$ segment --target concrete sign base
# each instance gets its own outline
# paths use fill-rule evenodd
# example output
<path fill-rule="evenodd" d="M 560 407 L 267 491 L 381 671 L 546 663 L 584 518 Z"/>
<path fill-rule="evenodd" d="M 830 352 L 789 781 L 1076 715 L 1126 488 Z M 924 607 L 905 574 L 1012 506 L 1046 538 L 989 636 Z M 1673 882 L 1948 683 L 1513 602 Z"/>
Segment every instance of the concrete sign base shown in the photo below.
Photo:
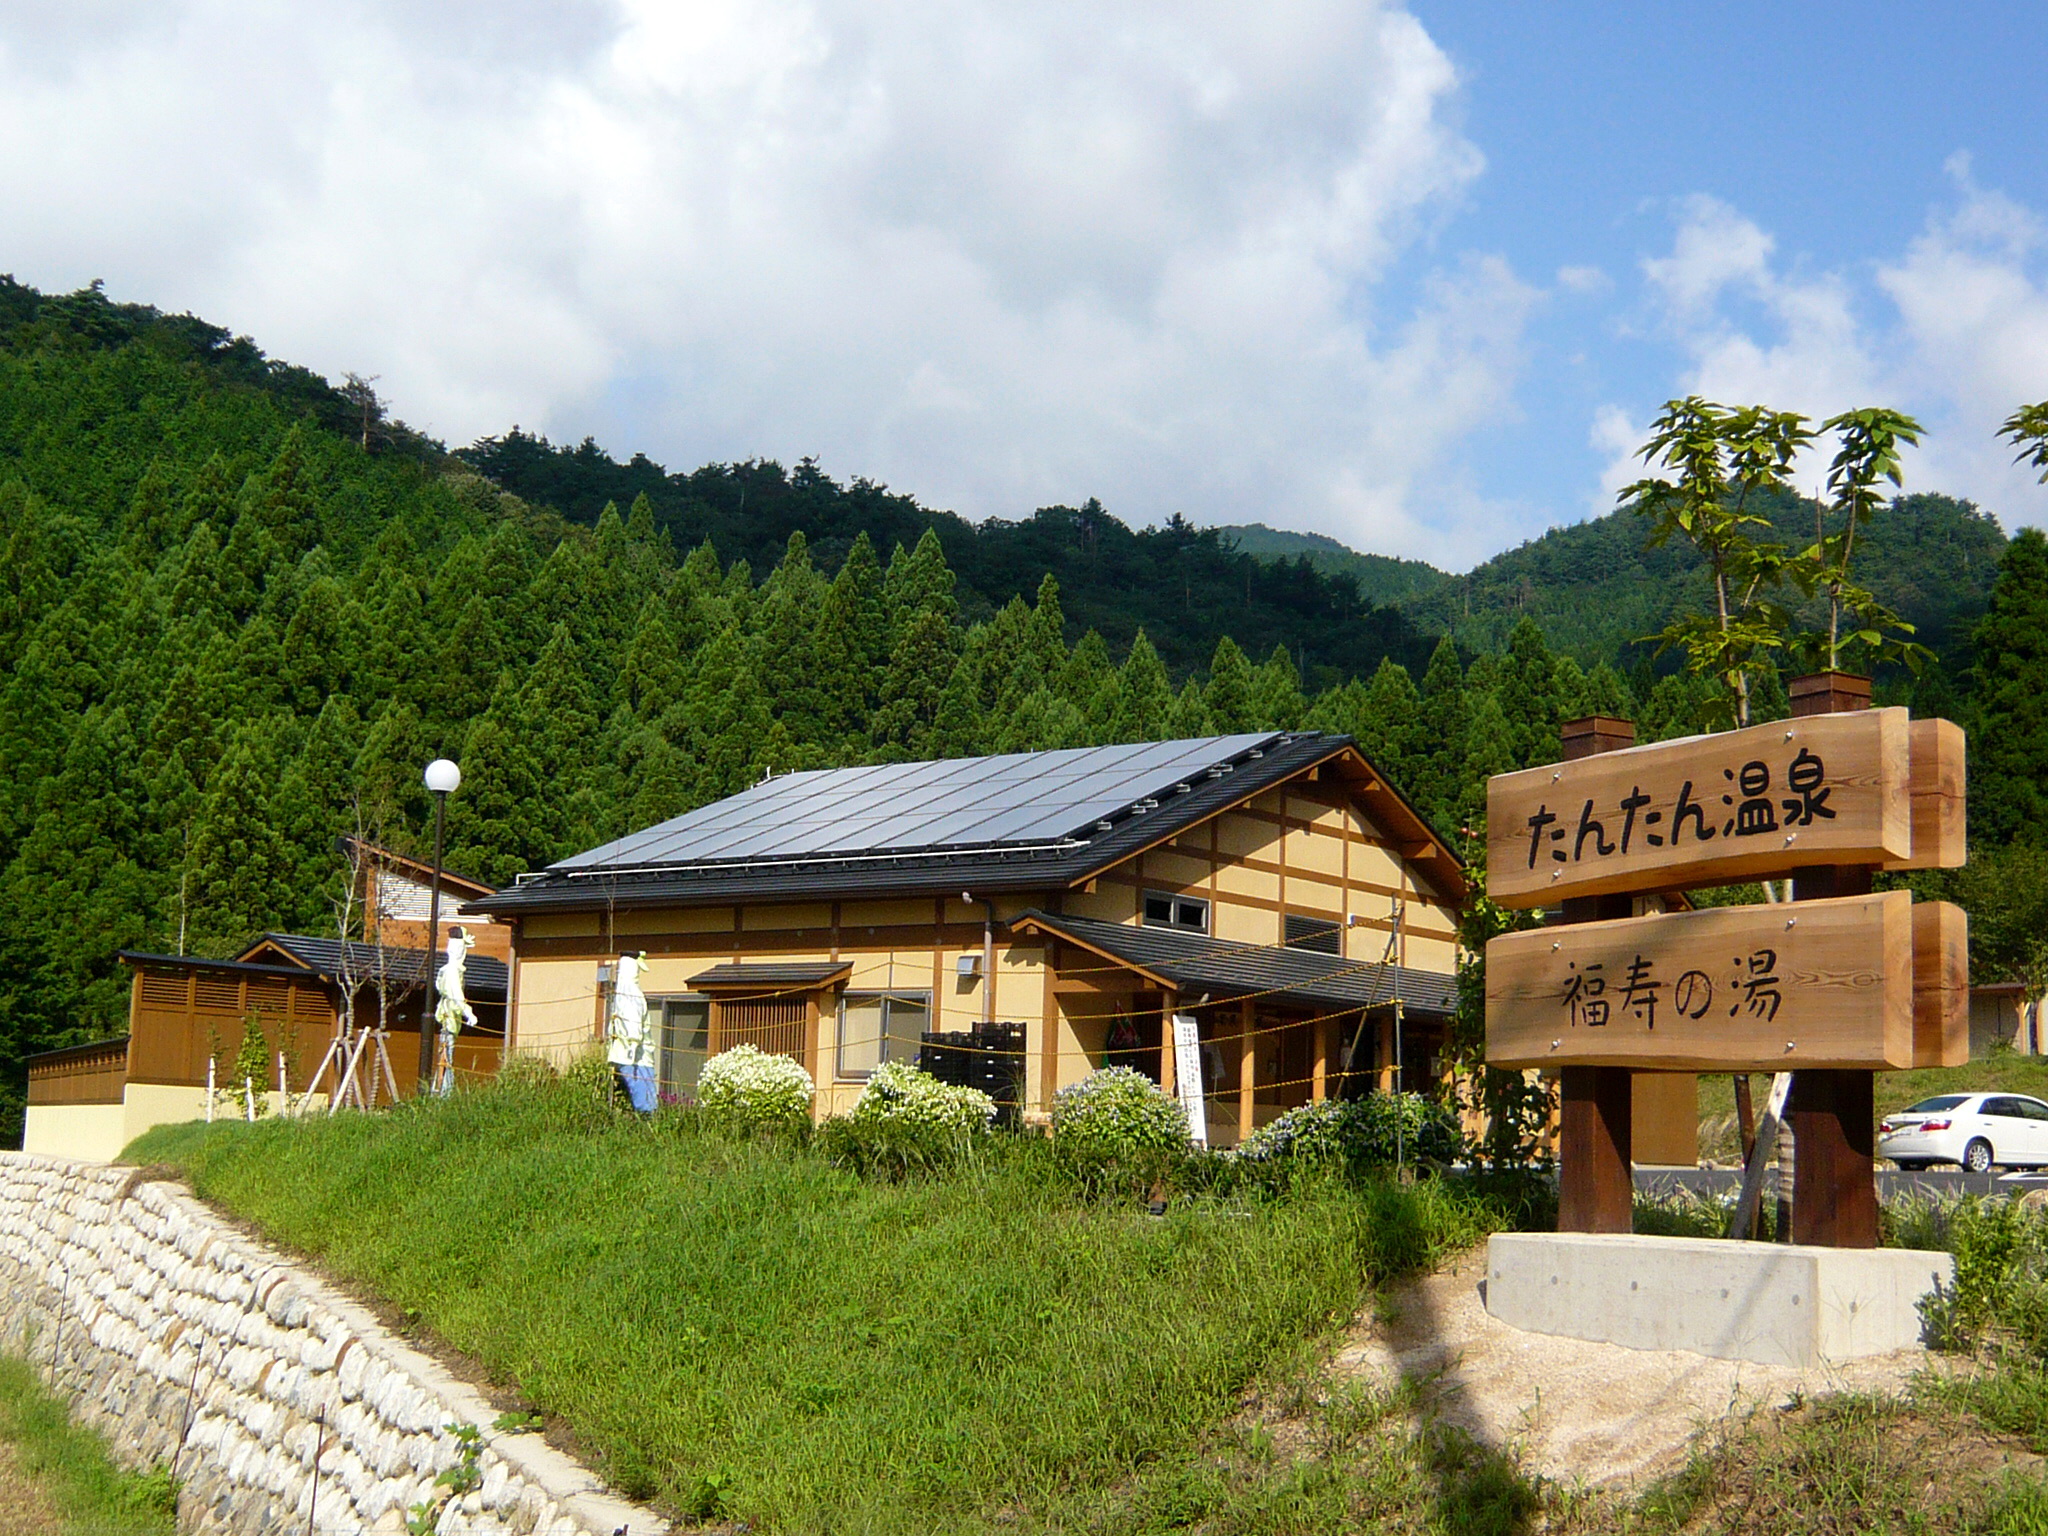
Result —
<path fill-rule="evenodd" d="M 1952 1285 L 1953 1259 L 1949 1254 L 1901 1250 L 1857 1250 L 1705 1239 L 1572 1233 L 1498 1234 L 1489 1240 L 1485 1302 L 1490 1315 L 1518 1329 L 1644 1349 L 1682 1350 L 1719 1358 L 1802 1368 L 1923 1345 L 1920 1299 Z"/>

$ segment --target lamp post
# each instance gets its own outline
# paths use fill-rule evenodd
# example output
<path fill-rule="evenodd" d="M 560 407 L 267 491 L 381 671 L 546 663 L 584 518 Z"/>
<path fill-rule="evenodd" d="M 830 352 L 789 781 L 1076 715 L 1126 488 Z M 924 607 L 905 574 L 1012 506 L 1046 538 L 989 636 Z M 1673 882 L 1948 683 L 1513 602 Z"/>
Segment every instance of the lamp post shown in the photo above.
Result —
<path fill-rule="evenodd" d="M 420 1050 L 417 1092 L 423 1096 L 431 1091 L 433 1077 L 436 1033 L 428 1005 L 434 986 L 434 959 L 439 950 L 438 930 L 441 868 L 444 846 L 445 803 L 448 795 L 460 785 L 461 775 L 457 763 L 438 757 L 426 767 L 423 777 L 425 787 L 435 795 L 434 848 L 430 894 L 430 913 L 425 976 L 420 1007 Z"/>

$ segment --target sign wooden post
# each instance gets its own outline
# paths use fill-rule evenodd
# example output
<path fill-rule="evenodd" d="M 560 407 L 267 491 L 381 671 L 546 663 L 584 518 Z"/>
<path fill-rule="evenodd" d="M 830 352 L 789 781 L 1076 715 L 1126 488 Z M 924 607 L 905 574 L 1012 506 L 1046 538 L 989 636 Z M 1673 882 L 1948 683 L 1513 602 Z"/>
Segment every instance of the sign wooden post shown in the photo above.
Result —
<path fill-rule="evenodd" d="M 1487 964 L 1487 1061 L 1504 1069 L 1555 1066 L 1561 1082 L 1560 1230 L 1625 1234 L 1632 1220 L 1632 1072 L 1778 1071 L 1798 1152 L 1789 1227 L 1796 1242 L 1841 1247 L 1875 1246 L 1873 1071 L 1956 1064 L 1967 1059 L 1967 921 L 1959 908 L 1870 890 L 1873 870 L 1954 867 L 1966 856 L 1963 734 L 1947 721 L 1912 721 L 1904 708 L 1870 709 L 1868 680 L 1831 675 L 1794 681 L 1793 719 L 1636 748 L 1629 722 L 1599 717 L 1566 723 L 1561 762 L 1488 781 L 1488 895 L 1507 907 L 1552 907 L 1551 925 L 1490 940 Z M 1791 875 L 1793 901 L 1633 917 L 1636 897 Z"/>
<path fill-rule="evenodd" d="M 1633 1126 L 1631 1071 L 1625 1066 L 1571 1065 L 1560 1071 L 1559 1230 L 1595 1233 L 1626 1233 L 1632 1230 L 1633 1196 L 1632 1140 Z M 1562 729 L 1563 756 L 1569 762 L 1634 745 L 1634 724 L 1611 717 L 1594 716 L 1565 723 Z M 1566 899 L 1561 922 L 1571 924 L 1632 915 L 1632 896 L 1608 894 Z"/>
<path fill-rule="evenodd" d="M 1786 1117 L 1793 1136 L 1794 1156 L 1791 1226 L 1794 1243 L 1850 1248 L 1878 1247 L 1878 1217 L 1874 1172 L 1874 1073 L 1867 1069 L 1795 1069 Z M 1790 690 L 1793 719 L 1869 709 L 1871 683 L 1866 679 L 1828 673 L 1795 679 Z M 1870 893 L 1872 869 L 1866 863 L 1812 866 L 1793 872 L 1794 904 Z"/>

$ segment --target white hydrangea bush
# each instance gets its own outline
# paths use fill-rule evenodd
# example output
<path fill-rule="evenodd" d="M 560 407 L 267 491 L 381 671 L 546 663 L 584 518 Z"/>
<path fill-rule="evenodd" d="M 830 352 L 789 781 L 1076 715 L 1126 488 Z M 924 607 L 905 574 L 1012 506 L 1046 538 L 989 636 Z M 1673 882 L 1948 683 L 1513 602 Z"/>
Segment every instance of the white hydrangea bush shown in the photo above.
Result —
<path fill-rule="evenodd" d="M 809 1119 L 815 1090 L 813 1079 L 800 1063 L 787 1056 L 767 1053 L 752 1044 L 741 1044 L 708 1060 L 702 1069 L 695 1090 L 696 1103 L 705 1113 L 745 1128 L 773 1128 L 805 1121 Z"/>
<path fill-rule="evenodd" d="M 1162 1092 L 1149 1078 L 1129 1067 L 1117 1066 L 1097 1070 L 1055 1094 L 1052 1117 L 1054 1147 L 1075 1163 L 1102 1173 L 1119 1172 L 1147 1177 L 1157 1175 L 1192 1147 L 1186 1113 L 1177 1099 Z"/>
<path fill-rule="evenodd" d="M 974 1135 L 987 1131 L 997 1112 L 992 1096 L 967 1086 L 947 1084 L 907 1062 L 888 1062 L 873 1072 L 849 1118 L 856 1122 L 938 1133 Z"/>

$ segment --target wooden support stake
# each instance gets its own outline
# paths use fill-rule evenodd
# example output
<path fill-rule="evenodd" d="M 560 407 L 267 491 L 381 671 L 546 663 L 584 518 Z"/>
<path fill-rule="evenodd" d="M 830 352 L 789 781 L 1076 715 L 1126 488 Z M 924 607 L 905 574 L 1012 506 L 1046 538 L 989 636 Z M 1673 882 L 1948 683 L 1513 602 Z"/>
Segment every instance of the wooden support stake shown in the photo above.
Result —
<path fill-rule="evenodd" d="M 1629 1233 L 1632 1229 L 1632 1083 L 1629 1069 L 1608 1067 L 1566 1067 L 1561 1072 L 1559 1199 L 1558 1230 L 1597 1233 Z M 1633 723 L 1609 717 L 1593 716 L 1567 722 L 1561 728 L 1563 759 L 1570 761 L 1634 745 Z M 1561 921 L 1575 923 L 1632 916 L 1633 898 L 1606 894 L 1565 901 Z"/>
<path fill-rule="evenodd" d="M 1879 1243 L 1874 1161 L 1874 1073 L 1866 1070 L 1806 1070 L 1794 1074 L 1786 1117 L 1795 1145 L 1791 1230 L 1794 1243 L 1847 1248 L 1875 1248 Z M 1794 679 L 1790 688 L 1794 718 L 1867 709 L 1870 704 L 1870 680 L 1834 672 Z M 1822 866 L 1794 873 L 1794 901 L 1863 894 L 1871 889 L 1871 870 L 1854 866 Z"/>
<path fill-rule="evenodd" d="M 1161 996 L 1160 1020 L 1161 1028 L 1160 1063 L 1160 1088 L 1171 1098 L 1177 1091 L 1175 1044 L 1173 1034 L 1172 1017 L 1178 1006 L 1178 993 L 1165 991 Z"/>
<path fill-rule="evenodd" d="M 1240 1027 L 1239 1140 L 1240 1144 L 1253 1133 L 1255 1116 L 1255 1081 L 1256 1071 L 1255 1002 L 1249 996 L 1240 1003 Z"/>

